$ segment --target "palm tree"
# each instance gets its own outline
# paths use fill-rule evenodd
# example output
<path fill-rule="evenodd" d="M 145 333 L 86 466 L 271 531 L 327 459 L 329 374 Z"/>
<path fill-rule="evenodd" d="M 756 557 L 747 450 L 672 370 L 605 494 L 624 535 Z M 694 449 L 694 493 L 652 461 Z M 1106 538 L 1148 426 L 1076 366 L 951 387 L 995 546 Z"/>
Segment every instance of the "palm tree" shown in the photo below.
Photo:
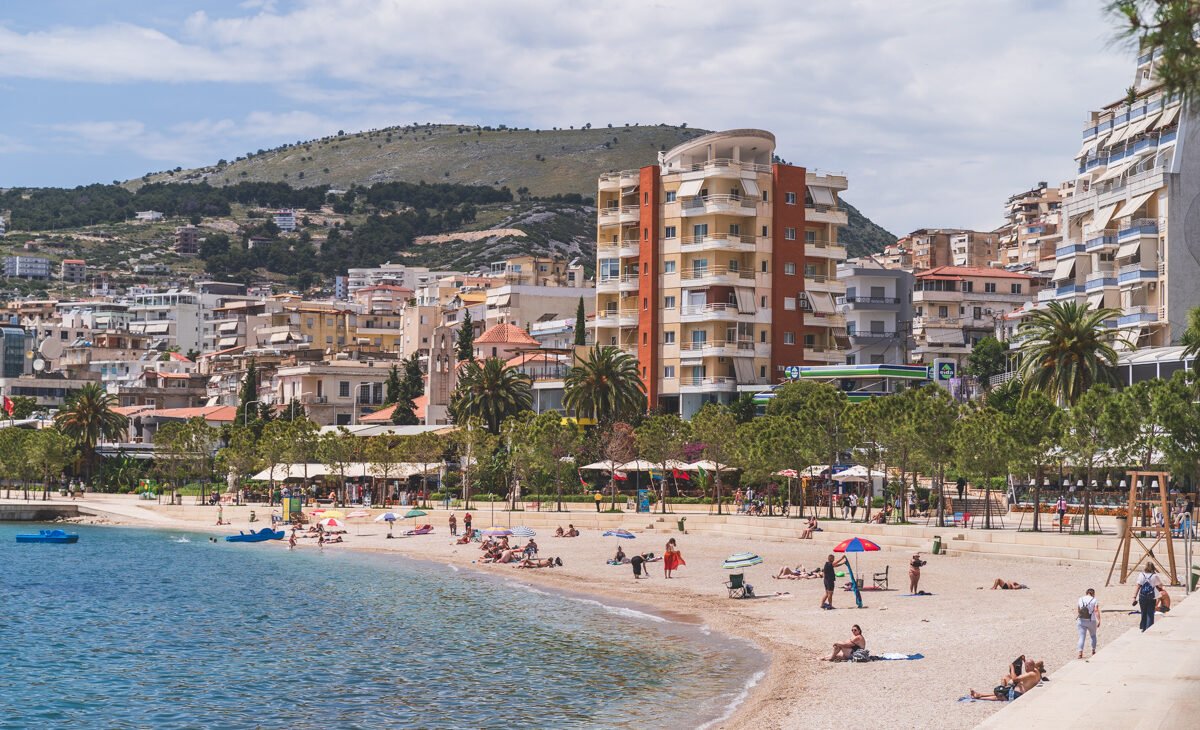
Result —
<path fill-rule="evenodd" d="M 1120 311 L 1111 308 L 1089 309 L 1086 304 L 1071 302 L 1051 302 L 1046 309 L 1035 310 L 1021 326 L 1018 334 L 1022 338 L 1020 376 L 1023 383 L 1023 393 L 1041 391 L 1062 405 L 1073 405 L 1086 390 L 1096 383 L 1113 381 L 1118 356 L 1113 344 L 1120 342 L 1132 349 L 1136 346 L 1116 331 L 1106 328 L 1103 322 L 1120 317 Z"/>
<path fill-rule="evenodd" d="M 1193 368 L 1200 369 L 1200 307 L 1194 307 L 1188 311 L 1187 320 L 1187 326 L 1180 339 L 1180 344 L 1184 346 L 1183 359 L 1193 358 Z"/>
<path fill-rule="evenodd" d="M 117 402 L 116 397 L 109 394 L 97 384 L 89 383 L 81 387 L 55 416 L 55 422 L 60 431 L 74 442 L 81 452 L 86 469 L 88 482 L 93 478 L 97 459 L 96 446 L 102 440 L 115 440 L 125 436 L 129 419 L 113 410 Z"/>
<path fill-rule="evenodd" d="M 593 346 L 587 359 L 571 367 L 566 376 L 564 405 L 578 414 L 586 414 L 597 420 L 610 421 L 635 415 L 646 409 L 646 393 L 644 384 L 638 374 L 636 359 L 615 347 L 607 346 Z"/>
<path fill-rule="evenodd" d="M 506 364 L 498 358 L 493 357 L 484 361 L 466 360 L 461 365 L 456 386 L 451 398 L 450 411 L 456 422 L 461 423 L 472 416 L 483 420 L 490 432 L 498 435 L 500 424 L 507 418 L 532 408 L 531 378 Z"/>

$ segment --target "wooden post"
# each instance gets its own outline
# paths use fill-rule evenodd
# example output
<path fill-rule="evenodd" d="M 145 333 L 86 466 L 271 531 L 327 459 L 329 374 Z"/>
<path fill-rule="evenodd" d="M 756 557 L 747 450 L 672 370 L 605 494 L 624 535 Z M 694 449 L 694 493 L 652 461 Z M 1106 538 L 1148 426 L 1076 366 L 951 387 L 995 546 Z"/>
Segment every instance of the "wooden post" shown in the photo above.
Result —
<path fill-rule="evenodd" d="M 1127 476 L 1130 481 L 1129 497 L 1126 512 L 1126 523 L 1105 585 L 1110 585 L 1119 558 L 1121 565 L 1119 583 L 1124 584 L 1132 572 L 1130 557 L 1132 544 L 1136 542 L 1142 552 L 1132 563 L 1134 571 L 1146 560 L 1153 562 L 1173 586 L 1180 585 L 1175 561 L 1168 496 L 1169 472 L 1153 471 L 1130 471 Z M 1154 524 L 1153 518 L 1148 525 L 1136 525 L 1135 518 L 1142 509 L 1158 505 L 1163 517 L 1163 525 Z M 1166 566 L 1154 553 L 1154 549 L 1165 540 L 1167 555 Z M 1153 485 L 1157 485 L 1157 494 L 1152 496 L 1149 492 Z M 1144 497 L 1140 483 L 1144 481 L 1146 492 Z M 1145 538 L 1154 537 L 1154 541 L 1147 545 Z"/>

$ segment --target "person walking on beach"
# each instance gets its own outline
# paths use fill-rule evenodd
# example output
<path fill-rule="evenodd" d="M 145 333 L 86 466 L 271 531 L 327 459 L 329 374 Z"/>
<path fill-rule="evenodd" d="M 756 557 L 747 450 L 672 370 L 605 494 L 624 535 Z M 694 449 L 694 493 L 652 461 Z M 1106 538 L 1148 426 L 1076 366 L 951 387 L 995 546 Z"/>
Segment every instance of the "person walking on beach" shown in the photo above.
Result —
<path fill-rule="evenodd" d="M 1092 656 L 1096 654 L 1097 642 L 1097 630 L 1100 624 L 1100 611 L 1098 602 L 1096 598 L 1094 589 L 1088 588 L 1083 596 L 1077 602 L 1078 615 L 1077 619 L 1078 639 L 1078 658 L 1084 658 L 1085 639 L 1090 635 L 1091 642 Z"/>
<path fill-rule="evenodd" d="M 909 572 L 910 584 L 910 594 L 918 594 L 918 587 L 921 575 L 921 568 L 927 564 L 927 561 L 922 561 L 919 553 L 913 555 L 910 564 Z"/>
<path fill-rule="evenodd" d="M 665 547 L 665 551 L 663 561 L 665 578 L 672 578 L 672 572 L 678 569 L 679 566 L 686 564 L 682 557 L 681 553 L 677 548 L 675 538 L 670 538 Z"/>
<path fill-rule="evenodd" d="M 1147 561 L 1143 572 L 1138 575 L 1133 604 L 1139 607 L 1141 613 L 1140 628 L 1143 632 L 1153 625 L 1158 597 L 1162 587 L 1161 579 L 1157 574 L 1156 568 L 1153 562 Z"/>
<path fill-rule="evenodd" d="M 845 556 L 835 560 L 834 554 L 829 554 L 822 570 L 824 593 L 821 605 L 821 609 L 829 610 L 833 609 L 832 601 L 835 584 L 836 575 L 835 568 L 844 565 L 847 563 Z"/>
<path fill-rule="evenodd" d="M 449 518 L 449 528 L 451 536 L 457 536 L 457 520 L 455 515 L 452 512 Z"/>

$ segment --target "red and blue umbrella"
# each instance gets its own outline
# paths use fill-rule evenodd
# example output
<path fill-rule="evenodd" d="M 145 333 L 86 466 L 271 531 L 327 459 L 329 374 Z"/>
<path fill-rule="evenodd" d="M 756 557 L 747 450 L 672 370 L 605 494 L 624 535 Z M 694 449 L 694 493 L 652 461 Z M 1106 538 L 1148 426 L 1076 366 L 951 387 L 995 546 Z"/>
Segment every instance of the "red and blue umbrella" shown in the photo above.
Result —
<path fill-rule="evenodd" d="M 872 541 L 856 537 L 843 541 L 833 548 L 833 551 L 839 553 L 880 551 L 880 547 Z M 850 576 L 853 589 L 855 594 L 856 603 L 860 609 L 862 606 L 861 595 L 858 588 L 858 583 L 853 571 L 851 571 Z M 857 557 L 856 555 L 855 566 L 855 570 L 857 570 Z"/>

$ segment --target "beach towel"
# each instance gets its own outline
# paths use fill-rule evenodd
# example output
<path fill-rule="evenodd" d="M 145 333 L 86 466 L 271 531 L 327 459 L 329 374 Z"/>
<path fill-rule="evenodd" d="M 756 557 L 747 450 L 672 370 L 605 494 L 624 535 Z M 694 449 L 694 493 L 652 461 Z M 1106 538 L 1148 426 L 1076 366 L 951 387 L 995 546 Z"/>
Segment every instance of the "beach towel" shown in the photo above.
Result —
<path fill-rule="evenodd" d="M 901 594 L 901 597 L 914 597 L 929 596 L 933 596 L 934 594 L 928 592 L 920 591 L 918 593 L 912 594 Z"/>
<path fill-rule="evenodd" d="M 677 551 L 665 553 L 663 560 L 665 570 L 675 570 L 679 568 L 679 566 L 686 564 L 682 557 L 681 552 Z"/>
<path fill-rule="evenodd" d="M 892 661 L 915 660 L 924 659 L 923 654 L 917 653 L 909 654 L 894 652 L 889 652 L 877 655 L 872 655 L 872 661 Z"/>

